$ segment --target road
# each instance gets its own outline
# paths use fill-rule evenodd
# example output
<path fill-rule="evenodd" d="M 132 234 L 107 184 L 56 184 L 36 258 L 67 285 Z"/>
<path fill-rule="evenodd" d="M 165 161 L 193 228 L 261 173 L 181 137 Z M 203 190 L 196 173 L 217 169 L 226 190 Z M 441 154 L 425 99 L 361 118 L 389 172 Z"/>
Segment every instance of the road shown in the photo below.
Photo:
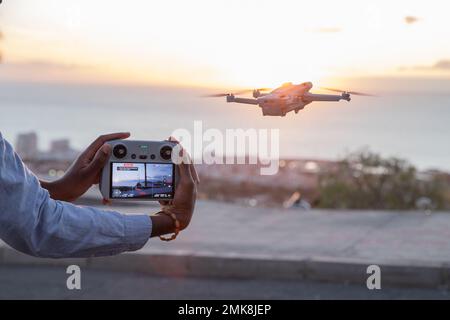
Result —
<path fill-rule="evenodd" d="M 323 283 L 304 281 L 267 281 L 257 280 L 181 278 L 153 277 L 139 274 L 83 269 L 81 276 L 81 290 L 67 290 L 66 285 L 67 274 L 64 267 L 36 266 L 8 266 L 2 265 L 0 269 L 0 299 L 450 299 L 450 291 L 441 289 L 384 288 L 374 291 L 368 290 L 365 286 Z"/>

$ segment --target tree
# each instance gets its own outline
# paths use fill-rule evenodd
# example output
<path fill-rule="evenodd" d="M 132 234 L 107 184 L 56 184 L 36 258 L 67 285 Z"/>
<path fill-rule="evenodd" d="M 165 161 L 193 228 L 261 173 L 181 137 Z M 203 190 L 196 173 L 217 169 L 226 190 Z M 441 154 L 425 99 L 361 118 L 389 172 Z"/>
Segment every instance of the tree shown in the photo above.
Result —
<path fill-rule="evenodd" d="M 340 161 L 338 167 L 321 174 L 319 182 L 319 190 L 320 194 L 318 206 L 325 208 L 360 209 L 395 209 L 406 210 L 426 206 L 426 209 L 444 209 L 449 208 L 449 196 L 450 184 L 448 180 L 448 175 L 437 172 L 426 174 L 419 174 L 416 168 L 405 160 L 396 158 L 382 158 L 379 154 L 364 150 L 349 155 Z"/>

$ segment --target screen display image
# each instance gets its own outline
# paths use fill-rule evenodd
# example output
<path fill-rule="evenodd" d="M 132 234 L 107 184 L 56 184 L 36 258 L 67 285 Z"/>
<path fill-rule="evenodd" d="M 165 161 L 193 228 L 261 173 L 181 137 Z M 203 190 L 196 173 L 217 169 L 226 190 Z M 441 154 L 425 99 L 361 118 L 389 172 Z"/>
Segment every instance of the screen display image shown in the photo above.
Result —
<path fill-rule="evenodd" d="M 173 198 L 174 186 L 173 188 L 174 178 L 174 164 L 148 163 L 112 163 L 111 186 L 111 198 L 119 199 L 124 198 L 134 198 L 167 199 Z"/>

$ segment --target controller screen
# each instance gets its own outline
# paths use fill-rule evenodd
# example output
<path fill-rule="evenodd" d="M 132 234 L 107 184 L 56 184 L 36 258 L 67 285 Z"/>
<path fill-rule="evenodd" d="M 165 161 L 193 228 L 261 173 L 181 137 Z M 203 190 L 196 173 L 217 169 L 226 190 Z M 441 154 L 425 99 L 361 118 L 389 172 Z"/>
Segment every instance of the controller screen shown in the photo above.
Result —
<path fill-rule="evenodd" d="M 111 165 L 111 198 L 117 199 L 130 198 L 172 199 L 174 192 L 174 165 L 165 163 L 125 163 L 113 162 Z"/>

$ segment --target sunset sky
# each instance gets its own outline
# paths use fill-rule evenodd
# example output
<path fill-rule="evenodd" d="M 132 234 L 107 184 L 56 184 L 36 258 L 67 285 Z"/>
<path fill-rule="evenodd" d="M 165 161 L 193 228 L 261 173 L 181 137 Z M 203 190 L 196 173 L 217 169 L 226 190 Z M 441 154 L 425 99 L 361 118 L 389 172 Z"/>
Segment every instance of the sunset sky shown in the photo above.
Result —
<path fill-rule="evenodd" d="M 310 1 L 266 0 L 116 1 L 94 0 L 61 1 L 55 0 L 5 0 L 0 6 L 0 29 L 4 35 L 0 47 L 3 52 L 3 64 L 0 68 L 0 79 L 90 82 L 108 82 L 194 86 L 271 86 L 285 82 L 316 81 L 327 78 L 362 77 L 450 77 L 450 2 L 443 0 L 416 1 L 394 1 L 390 0 L 364 1 L 353 0 L 331 1 L 320 0 Z"/>

